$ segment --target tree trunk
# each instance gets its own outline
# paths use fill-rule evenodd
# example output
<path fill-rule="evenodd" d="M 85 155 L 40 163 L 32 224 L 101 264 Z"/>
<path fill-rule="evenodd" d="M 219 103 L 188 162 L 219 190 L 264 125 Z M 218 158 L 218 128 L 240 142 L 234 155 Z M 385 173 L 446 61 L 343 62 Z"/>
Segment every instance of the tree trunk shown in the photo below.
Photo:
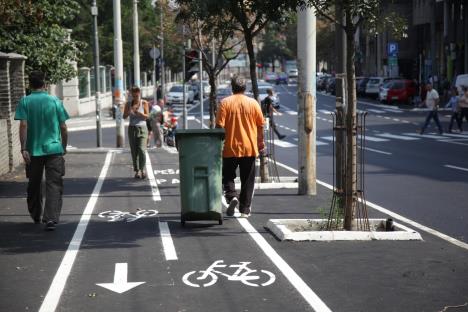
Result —
<path fill-rule="evenodd" d="M 215 117 L 217 105 L 216 100 L 217 92 L 216 87 L 216 78 L 214 74 L 214 71 L 209 71 L 208 73 L 209 79 L 209 83 L 211 88 L 209 98 L 209 107 L 210 121 L 209 126 L 212 130 L 215 126 Z"/>
<path fill-rule="evenodd" d="M 253 38 L 251 33 L 249 29 L 244 29 L 244 36 L 249 57 L 250 73 L 252 87 L 252 91 L 255 99 L 258 101 L 259 97 L 258 85 L 256 71 L 256 58 L 253 43 Z M 262 183 L 268 182 L 269 178 L 268 165 L 267 161 L 267 157 L 263 155 L 260 155 L 260 177 Z"/>
<path fill-rule="evenodd" d="M 347 143 L 346 175 L 345 190 L 345 206 L 344 229 L 347 230 L 351 230 L 352 222 L 354 218 L 354 210 L 357 199 L 357 176 L 356 172 L 357 150 L 356 108 L 355 67 L 355 50 L 354 31 L 353 26 L 350 26 L 352 22 L 350 18 L 347 18 L 347 27 L 346 31 L 347 45 L 347 60 L 346 65 L 347 73 L 347 108 L 346 121 Z"/>

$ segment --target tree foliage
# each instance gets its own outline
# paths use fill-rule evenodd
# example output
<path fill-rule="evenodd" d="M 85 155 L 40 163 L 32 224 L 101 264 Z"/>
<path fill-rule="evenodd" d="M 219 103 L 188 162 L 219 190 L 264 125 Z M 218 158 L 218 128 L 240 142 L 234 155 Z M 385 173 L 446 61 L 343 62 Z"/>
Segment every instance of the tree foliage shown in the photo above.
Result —
<path fill-rule="evenodd" d="M 31 1 L 9 0 L 0 0 L 0 35 L 0 51 L 5 52 L 13 52 L 27 56 L 26 65 L 26 72 L 33 70 L 43 70 L 47 75 L 47 80 L 52 83 L 69 79 L 76 76 L 76 71 L 70 62 L 79 60 L 82 50 L 85 45 L 81 42 L 69 37 L 67 27 L 79 12 L 79 6 L 76 0 L 58 0 L 54 1 L 42 0 Z"/>

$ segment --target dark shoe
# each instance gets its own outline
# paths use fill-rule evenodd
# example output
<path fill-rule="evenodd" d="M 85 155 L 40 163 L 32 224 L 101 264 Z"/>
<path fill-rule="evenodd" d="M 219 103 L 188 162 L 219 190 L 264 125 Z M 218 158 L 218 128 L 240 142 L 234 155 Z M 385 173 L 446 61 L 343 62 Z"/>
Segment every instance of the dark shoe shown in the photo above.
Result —
<path fill-rule="evenodd" d="M 141 171 L 141 179 L 145 179 L 147 176 L 145 172 L 143 171 Z"/>
<path fill-rule="evenodd" d="M 287 135 L 280 135 L 278 136 L 279 140 L 283 140 L 286 136 Z"/>
<path fill-rule="evenodd" d="M 46 223 L 45 230 L 48 231 L 54 231 L 55 229 L 55 222 L 53 221 L 49 221 Z"/>
<path fill-rule="evenodd" d="M 235 210 L 235 209 L 239 203 L 238 199 L 235 197 L 233 197 L 229 203 L 228 207 L 226 211 L 226 215 L 230 217 L 234 216 Z"/>
<path fill-rule="evenodd" d="M 41 220 L 39 219 L 34 219 L 34 224 L 40 224 L 41 222 Z"/>
<path fill-rule="evenodd" d="M 139 171 L 136 171 L 134 177 L 136 179 L 140 179 L 141 177 L 141 175 Z"/>

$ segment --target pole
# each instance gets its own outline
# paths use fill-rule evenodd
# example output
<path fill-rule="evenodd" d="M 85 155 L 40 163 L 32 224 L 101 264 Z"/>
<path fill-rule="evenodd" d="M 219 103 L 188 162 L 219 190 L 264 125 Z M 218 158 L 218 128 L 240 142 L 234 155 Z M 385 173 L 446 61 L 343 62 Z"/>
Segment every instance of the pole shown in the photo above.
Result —
<path fill-rule="evenodd" d="M 96 0 L 93 0 L 91 9 L 91 13 L 93 17 L 93 22 L 94 44 L 93 48 L 94 50 L 94 60 L 95 82 L 95 96 L 96 118 L 96 131 L 97 147 L 102 147 L 102 139 L 101 118 L 100 87 L 100 73 L 99 69 L 100 65 L 99 56 L 99 47 L 98 28 L 97 21 L 98 9 L 96 4 Z"/>
<path fill-rule="evenodd" d="M 197 22 L 198 24 L 198 33 L 200 45 L 199 48 L 199 83 L 200 111 L 200 115 L 201 121 L 200 125 L 202 130 L 204 128 L 203 109 L 204 109 L 203 100 L 204 91 L 203 88 L 203 60 L 201 42 L 202 38 L 200 23 L 199 19 Z"/>
<path fill-rule="evenodd" d="M 157 87 L 156 76 L 156 72 L 157 58 L 155 57 L 153 57 L 153 74 L 154 72 L 153 79 L 153 103 L 156 104 L 157 102 Z M 154 43 L 153 46 L 153 51 L 155 51 L 156 47 Z"/>
<path fill-rule="evenodd" d="M 133 53 L 134 71 L 134 85 L 139 87 L 141 86 L 140 69 L 139 45 L 139 40 L 138 17 L 138 0 L 134 0 L 133 3 L 133 45 L 134 49 Z"/>
<path fill-rule="evenodd" d="M 186 48 L 190 49 L 190 40 L 188 40 L 188 43 L 186 47 L 185 38 L 185 25 L 183 25 L 183 40 L 184 44 L 183 53 L 183 63 L 182 61 L 183 67 L 182 69 L 183 73 L 183 129 L 188 129 L 187 118 L 187 113 L 186 92 L 186 88 L 185 90 L 186 82 L 186 74 L 185 76 L 186 71 L 185 56 L 186 52 Z"/>
<path fill-rule="evenodd" d="M 316 70 L 316 19 L 314 9 L 309 7 L 302 10 L 298 8 L 298 22 L 297 26 L 298 36 L 298 66 L 299 64 L 298 99 L 299 103 L 298 122 L 299 148 L 298 153 L 299 170 L 298 181 L 298 193 L 301 195 L 316 195 L 316 117 L 315 100 L 316 92 L 315 88 Z"/>
<path fill-rule="evenodd" d="M 117 135 L 116 146 L 119 147 L 124 147 L 125 143 L 125 139 L 123 117 L 123 106 L 125 102 L 124 92 L 123 85 L 123 54 L 122 50 L 121 27 L 121 15 L 120 0 L 113 0 L 114 30 L 114 57 L 115 71 L 114 75 L 115 79 L 114 90 L 114 103 L 116 111 L 116 131 Z"/>
<path fill-rule="evenodd" d="M 464 30 L 465 28 L 464 35 L 464 73 L 468 73 L 468 30 L 467 32 L 468 26 L 468 5 L 465 1 L 465 5 L 463 6 L 464 18 Z"/>
<path fill-rule="evenodd" d="M 337 131 L 335 131 L 336 136 L 335 149 L 336 155 L 335 170 L 336 188 L 340 194 L 343 194 L 343 189 L 345 185 L 344 180 L 344 149 L 344 140 L 345 132 L 341 129 L 344 129 L 345 112 L 344 108 L 346 95 L 345 88 L 345 77 L 344 73 L 346 72 L 346 35 L 343 29 L 339 25 L 335 25 L 336 60 L 336 70 L 341 76 L 336 79 L 336 123 Z M 340 0 L 335 0 L 335 12 L 336 20 L 344 24 L 342 1 Z M 342 211 L 344 202 L 342 196 L 339 196 L 338 207 Z"/>
<path fill-rule="evenodd" d="M 160 42 L 161 47 L 160 51 L 161 55 L 160 56 L 161 86 L 161 97 L 165 102 L 165 78 L 166 80 L 165 73 L 165 69 L 164 48 L 164 33 L 163 12 L 163 1 L 161 0 L 160 3 L 160 38 L 161 44 Z"/>

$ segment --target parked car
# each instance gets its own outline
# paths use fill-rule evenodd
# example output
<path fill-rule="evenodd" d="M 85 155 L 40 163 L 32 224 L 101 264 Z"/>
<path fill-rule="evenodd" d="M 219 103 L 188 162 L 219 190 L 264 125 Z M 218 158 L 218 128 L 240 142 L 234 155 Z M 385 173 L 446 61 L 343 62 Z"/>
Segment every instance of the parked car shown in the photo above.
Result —
<path fill-rule="evenodd" d="M 269 89 L 273 90 L 273 107 L 277 109 L 280 108 L 280 104 L 279 99 L 275 92 L 274 93 L 274 89 L 273 85 L 269 84 L 262 82 L 264 83 L 259 82 L 258 88 L 259 92 L 259 102 L 263 101 L 268 95 L 267 92 L 268 88 Z M 245 94 L 248 96 L 253 98 L 253 92 L 251 88 L 251 85 L 248 85 L 247 91 Z"/>
<path fill-rule="evenodd" d="M 296 68 L 292 68 L 288 70 L 288 77 L 289 81 L 297 81 L 298 77 L 298 69 Z"/>
<path fill-rule="evenodd" d="M 328 79 L 332 78 L 330 77 L 332 76 L 322 76 L 317 82 L 317 90 L 320 91 L 325 91 L 326 89 Z"/>
<path fill-rule="evenodd" d="M 264 79 L 265 81 L 270 83 L 272 82 L 276 83 L 277 78 L 277 74 L 273 72 L 267 72 L 266 74 L 265 72 Z"/>
<path fill-rule="evenodd" d="M 380 89 L 379 96 L 379 100 L 386 103 L 390 104 L 394 102 L 412 104 L 417 91 L 414 81 L 408 80 L 391 80 L 384 83 L 384 84 Z"/>
<path fill-rule="evenodd" d="M 356 82 L 356 89 L 357 95 L 361 96 L 365 95 L 366 91 L 366 86 L 369 80 L 369 78 L 367 77 L 363 77 Z"/>
<path fill-rule="evenodd" d="M 397 77 L 391 77 L 387 78 L 381 77 L 370 77 L 368 83 L 367 81 L 365 93 L 368 96 L 378 97 L 380 91 L 380 87 L 383 86 L 384 83 L 388 81 L 401 79 L 403 78 Z"/>
<path fill-rule="evenodd" d="M 288 75 L 286 73 L 282 72 L 281 72 L 277 74 L 276 84 L 287 84 L 288 82 Z"/>
<path fill-rule="evenodd" d="M 468 87 L 468 74 L 461 74 L 463 75 L 458 75 L 455 80 L 455 85 L 457 88 L 459 92 L 460 95 L 461 93 L 461 87 L 463 86 Z"/>
<path fill-rule="evenodd" d="M 216 101 L 218 103 L 225 98 L 233 94 L 232 92 L 232 88 L 230 87 L 225 86 L 223 87 L 218 88 L 217 92 Z"/>
<path fill-rule="evenodd" d="M 170 105 L 179 104 L 183 104 L 183 85 L 181 84 L 177 84 L 172 86 L 168 93 L 166 97 L 167 104 Z M 190 86 L 186 84 L 185 86 L 186 98 L 186 103 L 193 103 L 195 94 L 191 87 Z"/>
<path fill-rule="evenodd" d="M 327 81 L 326 88 L 326 92 L 331 93 L 329 94 L 335 95 L 336 93 L 336 78 L 334 77 L 330 77 Z"/>

